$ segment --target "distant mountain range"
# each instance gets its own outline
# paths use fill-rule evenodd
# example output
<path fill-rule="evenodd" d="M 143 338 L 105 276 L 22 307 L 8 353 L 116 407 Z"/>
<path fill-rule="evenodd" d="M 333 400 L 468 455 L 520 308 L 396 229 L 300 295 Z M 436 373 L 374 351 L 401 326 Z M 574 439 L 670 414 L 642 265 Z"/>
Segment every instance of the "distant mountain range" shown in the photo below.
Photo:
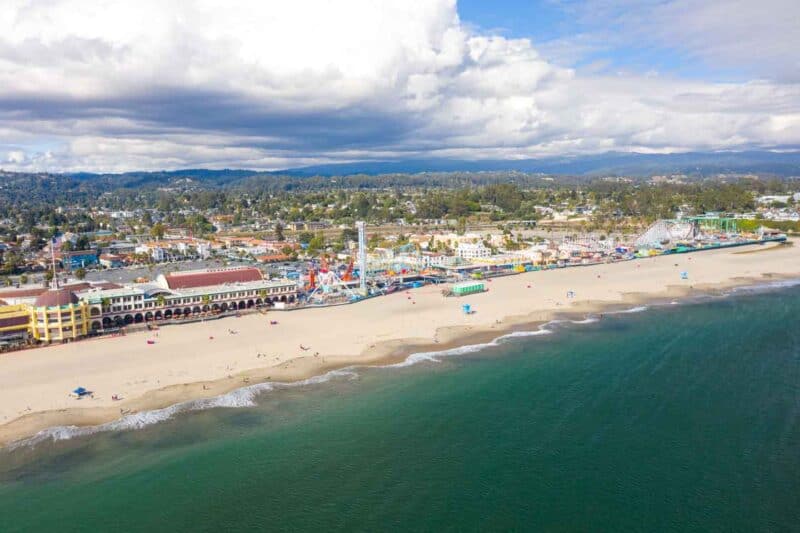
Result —
<path fill-rule="evenodd" d="M 474 160 L 412 159 L 397 161 L 371 161 L 310 166 L 270 172 L 240 169 L 211 170 L 207 169 L 190 169 L 154 172 L 130 172 L 118 174 L 69 173 L 76 180 L 122 177 L 127 187 L 149 184 L 162 180 L 170 181 L 184 177 L 203 182 L 219 185 L 232 184 L 253 176 L 275 175 L 305 177 L 312 176 L 339 176 L 361 174 L 371 175 L 388 174 L 413 174 L 427 172 L 501 172 L 505 171 L 551 175 L 580 176 L 597 176 L 601 175 L 643 177 L 664 174 L 683 174 L 699 177 L 727 174 L 742 174 L 753 173 L 780 176 L 800 176 L 800 151 L 790 152 L 749 151 L 745 152 L 697 152 L 674 154 L 608 153 L 598 155 L 514 160 Z"/>
<path fill-rule="evenodd" d="M 800 152 L 781 152 L 749 151 L 745 152 L 697 152 L 674 154 L 608 153 L 600 155 L 513 160 L 472 160 L 415 159 L 399 161 L 380 161 L 319 165 L 293 169 L 283 172 L 298 175 L 345 175 L 361 173 L 370 174 L 437 172 L 453 172 L 512 171 L 558 175 L 609 175 L 650 176 L 656 174 L 714 175 L 728 173 L 764 173 L 782 176 L 800 176 Z"/>

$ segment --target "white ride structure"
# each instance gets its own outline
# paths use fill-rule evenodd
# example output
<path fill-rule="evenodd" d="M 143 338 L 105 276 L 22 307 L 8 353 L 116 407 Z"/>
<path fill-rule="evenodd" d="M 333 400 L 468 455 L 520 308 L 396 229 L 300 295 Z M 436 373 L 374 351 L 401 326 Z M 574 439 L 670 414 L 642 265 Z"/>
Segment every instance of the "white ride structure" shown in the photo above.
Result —
<path fill-rule="evenodd" d="M 658 248 L 664 245 L 677 242 L 694 240 L 699 235 L 700 231 L 698 225 L 692 221 L 670 220 L 658 220 L 636 239 L 635 244 L 636 248 Z"/>

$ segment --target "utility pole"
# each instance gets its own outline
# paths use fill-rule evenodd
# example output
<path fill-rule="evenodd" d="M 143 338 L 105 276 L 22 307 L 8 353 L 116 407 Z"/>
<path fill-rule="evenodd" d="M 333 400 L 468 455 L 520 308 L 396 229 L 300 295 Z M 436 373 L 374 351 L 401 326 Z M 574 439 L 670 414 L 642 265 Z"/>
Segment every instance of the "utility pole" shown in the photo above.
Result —
<path fill-rule="evenodd" d="M 56 269 L 55 256 L 55 247 L 56 239 L 57 238 L 53 237 L 50 244 L 51 250 L 51 260 L 53 275 L 52 285 L 51 288 L 56 289 L 59 287 Z"/>

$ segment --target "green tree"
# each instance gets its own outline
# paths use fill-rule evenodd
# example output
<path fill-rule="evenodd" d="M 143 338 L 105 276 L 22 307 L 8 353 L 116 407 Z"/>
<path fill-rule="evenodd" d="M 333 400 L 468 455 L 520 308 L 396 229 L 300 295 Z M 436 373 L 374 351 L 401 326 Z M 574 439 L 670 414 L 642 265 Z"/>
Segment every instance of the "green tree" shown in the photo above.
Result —
<path fill-rule="evenodd" d="M 275 225 L 274 230 L 276 238 L 279 242 L 281 242 L 285 240 L 284 229 L 283 225 L 279 222 L 278 221 Z"/>
<path fill-rule="evenodd" d="M 314 238 L 314 234 L 310 232 L 304 231 L 305 232 L 301 232 L 298 236 L 298 241 L 302 244 L 309 244 L 312 239 Z"/>
<path fill-rule="evenodd" d="M 86 271 L 85 268 L 81 267 L 74 271 L 74 274 L 77 279 L 81 280 L 85 279 L 86 275 Z"/>
<path fill-rule="evenodd" d="M 76 250 L 85 250 L 89 249 L 89 246 L 90 242 L 88 237 L 84 235 L 80 235 L 82 236 L 79 236 L 76 242 L 75 247 Z"/>
<path fill-rule="evenodd" d="M 320 231 L 310 240 L 308 244 L 308 248 L 310 252 L 314 252 L 319 251 L 324 249 L 326 244 L 324 236 Z"/>
<path fill-rule="evenodd" d="M 163 224 L 159 222 L 153 225 L 150 230 L 150 235 L 155 239 L 159 240 L 163 239 L 166 229 Z"/>
<path fill-rule="evenodd" d="M 353 228 L 344 228 L 341 233 L 341 240 L 344 245 L 349 241 L 357 241 L 358 237 L 358 231 Z"/>
<path fill-rule="evenodd" d="M 456 231 L 459 235 L 463 235 L 466 231 L 467 226 L 467 222 L 465 217 L 460 217 L 457 221 Z"/>
<path fill-rule="evenodd" d="M 288 246 L 284 246 L 281 250 L 282 253 L 287 256 L 293 261 L 297 260 L 297 254 L 294 249 L 290 246 L 286 245 Z"/>

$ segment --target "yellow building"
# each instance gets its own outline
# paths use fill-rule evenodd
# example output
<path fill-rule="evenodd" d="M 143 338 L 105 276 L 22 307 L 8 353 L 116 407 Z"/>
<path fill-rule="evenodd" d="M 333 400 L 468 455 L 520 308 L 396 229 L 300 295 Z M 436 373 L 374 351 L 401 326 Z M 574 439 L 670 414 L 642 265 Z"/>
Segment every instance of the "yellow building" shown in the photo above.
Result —
<path fill-rule="evenodd" d="M 45 342 L 60 342 L 78 339 L 88 334 L 89 314 L 88 305 L 77 298 L 71 290 L 65 288 L 49 290 L 39 296 L 30 310 L 30 323 L 31 335 L 35 340 Z"/>
<path fill-rule="evenodd" d="M 9 305 L 0 300 L 0 347 L 12 346 L 26 343 L 30 339 L 32 330 L 31 327 L 32 320 L 31 307 L 25 304 Z"/>

